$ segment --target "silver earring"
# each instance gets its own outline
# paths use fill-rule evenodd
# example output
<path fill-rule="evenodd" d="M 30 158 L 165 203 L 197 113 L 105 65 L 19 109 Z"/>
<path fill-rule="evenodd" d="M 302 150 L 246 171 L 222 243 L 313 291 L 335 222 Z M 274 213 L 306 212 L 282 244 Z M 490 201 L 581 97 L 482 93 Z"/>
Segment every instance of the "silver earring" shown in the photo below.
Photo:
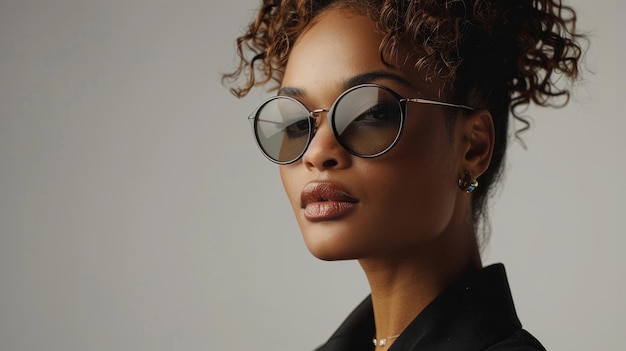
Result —
<path fill-rule="evenodd" d="M 478 183 L 477 179 L 472 176 L 469 172 L 470 171 L 465 171 L 464 176 L 460 178 L 459 177 L 458 184 L 459 188 L 467 193 L 471 193 L 472 192 L 478 187 Z"/>

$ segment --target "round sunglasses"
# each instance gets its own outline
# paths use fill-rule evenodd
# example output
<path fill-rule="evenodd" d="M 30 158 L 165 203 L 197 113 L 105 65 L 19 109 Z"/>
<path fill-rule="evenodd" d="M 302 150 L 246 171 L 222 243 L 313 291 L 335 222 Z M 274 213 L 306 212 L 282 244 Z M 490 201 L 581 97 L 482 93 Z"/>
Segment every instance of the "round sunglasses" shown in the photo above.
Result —
<path fill-rule="evenodd" d="M 361 84 L 348 89 L 339 96 L 329 109 L 310 110 L 302 103 L 296 99 L 288 96 L 274 96 L 261 103 L 248 118 L 252 124 L 257 144 L 265 156 L 271 161 L 278 164 L 290 164 L 300 159 L 308 147 L 317 129 L 316 120 L 320 113 L 327 112 L 331 128 L 337 141 L 347 152 L 358 157 L 369 158 L 380 156 L 390 150 L 397 142 L 401 136 L 406 114 L 407 102 L 445 106 L 471 111 L 475 110 L 470 106 L 417 98 L 404 98 L 389 88 L 375 84 Z"/>

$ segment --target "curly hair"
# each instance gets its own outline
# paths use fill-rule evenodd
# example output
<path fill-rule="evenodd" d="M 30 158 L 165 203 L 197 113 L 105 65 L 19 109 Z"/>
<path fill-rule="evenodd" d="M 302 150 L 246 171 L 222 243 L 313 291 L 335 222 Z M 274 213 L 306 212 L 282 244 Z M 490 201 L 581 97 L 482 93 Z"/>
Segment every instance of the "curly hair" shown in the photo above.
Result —
<path fill-rule="evenodd" d="M 415 69 L 439 76 L 449 87 L 455 101 L 479 108 L 486 108 L 492 113 L 496 135 L 494 153 L 489 168 L 480 178 L 481 185 L 472 195 L 472 212 L 475 225 L 487 223 L 487 199 L 493 184 L 497 183 L 502 171 L 508 136 L 509 114 L 524 124 L 517 132 L 528 129 L 530 123 L 516 111 L 532 103 L 541 106 L 563 106 L 569 101 L 569 89 L 558 78 L 564 76 L 572 82 L 578 77 L 582 50 L 579 40 L 584 37 L 576 30 L 576 11 L 556 0 L 263 0 L 261 7 L 245 34 L 239 37 L 236 44 L 239 64 L 234 72 L 223 75 L 223 83 L 233 86 L 230 91 L 237 97 L 244 97 L 254 86 L 263 86 L 272 81 L 279 85 L 294 42 L 302 31 L 316 15 L 331 7 L 344 7 L 373 19 L 384 36 L 380 49 L 381 58 L 390 57 L 397 52 L 400 43 L 408 44 L 417 59 Z M 242 77 L 246 81 L 238 86 Z"/>

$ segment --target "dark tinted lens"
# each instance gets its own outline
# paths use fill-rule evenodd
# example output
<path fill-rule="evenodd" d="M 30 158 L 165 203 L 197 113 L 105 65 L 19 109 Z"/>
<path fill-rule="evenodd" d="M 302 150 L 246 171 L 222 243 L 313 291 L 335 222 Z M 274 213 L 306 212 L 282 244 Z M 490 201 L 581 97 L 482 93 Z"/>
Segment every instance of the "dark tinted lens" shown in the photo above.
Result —
<path fill-rule="evenodd" d="M 287 97 L 277 97 L 268 101 L 258 110 L 255 121 L 255 130 L 257 141 L 261 149 L 268 157 L 277 162 L 284 163 L 288 163 L 293 161 L 300 157 L 309 141 L 311 124 L 308 112 L 304 106 L 295 100 Z"/>
<path fill-rule="evenodd" d="M 397 98 L 390 92 L 382 88 L 371 86 L 363 86 L 350 91 L 341 97 L 335 106 L 333 119 L 334 129 L 340 143 L 347 149 L 360 156 L 375 156 L 385 151 L 392 146 L 399 135 L 402 122 L 402 108 Z"/>

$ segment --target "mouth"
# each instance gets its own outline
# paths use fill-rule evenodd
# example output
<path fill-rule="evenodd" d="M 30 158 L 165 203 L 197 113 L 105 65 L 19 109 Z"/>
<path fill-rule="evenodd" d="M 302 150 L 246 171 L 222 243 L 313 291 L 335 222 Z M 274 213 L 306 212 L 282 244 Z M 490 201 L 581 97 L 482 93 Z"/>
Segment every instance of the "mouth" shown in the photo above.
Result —
<path fill-rule="evenodd" d="M 346 215 L 353 211 L 356 207 L 359 201 L 346 191 L 329 182 L 314 182 L 306 185 L 301 194 L 301 207 L 304 211 L 304 217 L 311 221 L 327 221 L 337 219 Z"/>

